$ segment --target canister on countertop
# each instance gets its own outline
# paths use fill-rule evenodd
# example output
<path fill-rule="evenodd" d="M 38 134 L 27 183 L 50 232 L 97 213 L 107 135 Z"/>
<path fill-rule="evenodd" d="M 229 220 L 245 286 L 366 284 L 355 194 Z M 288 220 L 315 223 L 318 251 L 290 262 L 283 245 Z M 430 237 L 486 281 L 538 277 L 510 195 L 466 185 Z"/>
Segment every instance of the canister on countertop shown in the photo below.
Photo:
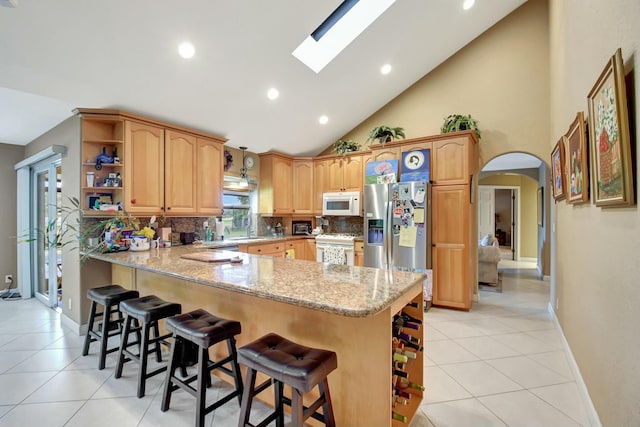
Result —
<path fill-rule="evenodd" d="M 215 224 L 216 224 L 216 240 L 224 240 L 224 224 L 221 220 L 217 220 Z"/>

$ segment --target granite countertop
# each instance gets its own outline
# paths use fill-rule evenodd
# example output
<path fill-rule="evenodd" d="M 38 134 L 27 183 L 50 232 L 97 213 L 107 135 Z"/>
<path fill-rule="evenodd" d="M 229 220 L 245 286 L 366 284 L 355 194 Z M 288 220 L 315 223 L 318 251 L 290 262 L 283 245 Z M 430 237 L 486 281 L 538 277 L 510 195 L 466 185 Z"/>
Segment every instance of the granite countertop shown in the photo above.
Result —
<path fill-rule="evenodd" d="M 242 238 L 235 238 L 213 241 L 205 241 L 200 244 L 196 243 L 192 244 L 194 248 L 223 248 L 231 246 L 236 246 L 242 244 L 257 244 L 298 239 L 315 238 L 315 236 L 307 235 L 287 235 L 285 236 L 262 236 Z"/>
<path fill-rule="evenodd" d="M 103 254 L 93 253 L 88 256 L 95 259 L 157 273 L 218 288 L 252 295 L 308 308 L 350 317 L 367 317 L 381 312 L 402 296 L 417 283 L 421 283 L 428 277 L 422 274 L 342 265 L 332 265 L 309 261 L 273 257 L 236 252 L 242 259 L 243 263 L 213 263 L 184 259 L 180 255 L 196 252 L 209 252 L 213 250 L 191 245 L 136 252 L 129 251 Z"/>

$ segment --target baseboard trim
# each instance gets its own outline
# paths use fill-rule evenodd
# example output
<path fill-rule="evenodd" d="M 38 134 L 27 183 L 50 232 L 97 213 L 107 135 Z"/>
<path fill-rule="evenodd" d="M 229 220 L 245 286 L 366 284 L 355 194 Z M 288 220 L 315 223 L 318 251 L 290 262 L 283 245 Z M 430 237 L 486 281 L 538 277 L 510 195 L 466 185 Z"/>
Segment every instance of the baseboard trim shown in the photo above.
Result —
<path fill-rule="evenodd" d="M 575 378 L 579 393 L 584 403 L 589 421 L 591 427 L 602 427 L 602 425 L 596 410 L 591 399 L 587 388 L 584 382 L 575 358 L 574 358 L 570 347 L 564 335 L 561 325 L 560 325 L 555 312 L 550 301 L 548 304 L 548 312 L 551 314 L 556 325 L 561 332 L 562 341 L 565 352 L 568 354 L 568 363 L 574 377 Z"/>
<path fill-rule="evenodd" d="M 87 325 L 80 325 L 63 313 L 61 313 L 60 317 L 62 325 L 68 328 L 79 336 L 86 335 Z"/>

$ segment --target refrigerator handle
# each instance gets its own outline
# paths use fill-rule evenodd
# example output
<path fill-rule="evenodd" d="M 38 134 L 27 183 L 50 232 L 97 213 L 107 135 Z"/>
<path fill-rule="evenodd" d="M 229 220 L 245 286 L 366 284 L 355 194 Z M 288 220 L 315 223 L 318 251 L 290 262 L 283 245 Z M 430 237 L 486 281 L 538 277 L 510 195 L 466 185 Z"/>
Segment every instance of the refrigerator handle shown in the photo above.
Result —
<path fill-rule="evenodd" d="M 393 255 L 393 201 L 389 199 L 387 209 L 387 219 L 386 217 L 387 225 L 385 228 L 386 235 L 385 239 L 385 243 L 387 246 L 386 254 L 387 260 L 386 259 L 387 264 L 386 269 L 392 269 Z"/>

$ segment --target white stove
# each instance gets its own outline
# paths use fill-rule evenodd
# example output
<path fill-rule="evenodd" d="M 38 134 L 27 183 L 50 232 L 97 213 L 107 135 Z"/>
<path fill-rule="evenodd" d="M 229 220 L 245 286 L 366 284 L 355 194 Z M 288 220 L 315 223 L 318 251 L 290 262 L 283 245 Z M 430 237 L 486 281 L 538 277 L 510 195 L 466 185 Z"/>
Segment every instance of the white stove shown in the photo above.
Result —
<path fill-rule="evenodd" d="M 356 236 L 353 234 L 320 234 L 315 237 L 316 243 L 316 256 L 317 262 L 348 265 L 353 266 L 354 264 L 354 241 Z"/>

